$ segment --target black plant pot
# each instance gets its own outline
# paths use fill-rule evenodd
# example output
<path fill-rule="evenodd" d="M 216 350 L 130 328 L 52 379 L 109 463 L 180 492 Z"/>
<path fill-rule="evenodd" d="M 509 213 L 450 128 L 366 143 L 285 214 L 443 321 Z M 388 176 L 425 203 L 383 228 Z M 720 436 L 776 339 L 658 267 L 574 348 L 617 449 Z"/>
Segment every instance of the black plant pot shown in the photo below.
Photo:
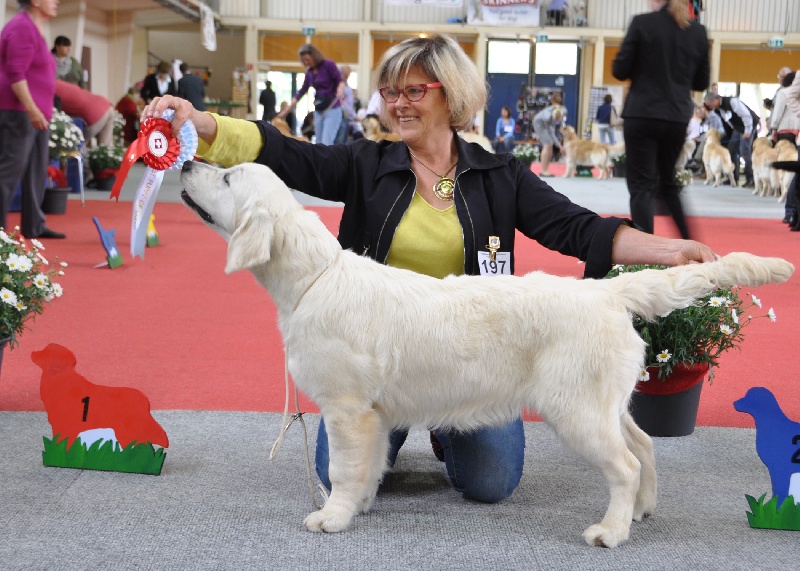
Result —
<path fill-rule="evenodd" d="M 69 187 L 62 187 L 60 188 L 46 188 L 45 195 L 41 207 L 43 212 L 46 214 L 63 214 L 66 212 L 68 197 L 72 189 Z"/>
<path fill-rule="evenodd" d="M 692 434 L 695 427 L 703 382 L 701 381 L 684 391 L 671 394 L 649 394 L 637 391 L 632 392 L 629 410 L 638 426 L 651 436 L 668 437 L 686 436 Z"/>

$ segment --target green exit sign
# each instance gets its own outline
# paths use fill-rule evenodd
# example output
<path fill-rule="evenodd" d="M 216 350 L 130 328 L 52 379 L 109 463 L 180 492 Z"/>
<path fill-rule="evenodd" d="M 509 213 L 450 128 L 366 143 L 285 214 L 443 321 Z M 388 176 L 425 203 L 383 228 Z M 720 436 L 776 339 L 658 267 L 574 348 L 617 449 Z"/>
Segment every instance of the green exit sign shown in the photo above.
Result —
<path fill-rule="evenodd" d="M 783 48 L 784 46 L 784 42 L 783 38 L 779 37 L 774 37 L 769 39 L 769 47 L 772 48 Z"/>
<path fill-rule="evenodd" d="M 317 30 L 313 27 L 303 27 L 302 30 L 303 35 L 308 36 L 314 36 L 316 31 Z"/>
<path fill-rule="evenodd" d="M 548 42 L 549 40 L 548 36 L 545 34 L 539 34 L 535 36 L 536 43 L 537 42 Z"/>

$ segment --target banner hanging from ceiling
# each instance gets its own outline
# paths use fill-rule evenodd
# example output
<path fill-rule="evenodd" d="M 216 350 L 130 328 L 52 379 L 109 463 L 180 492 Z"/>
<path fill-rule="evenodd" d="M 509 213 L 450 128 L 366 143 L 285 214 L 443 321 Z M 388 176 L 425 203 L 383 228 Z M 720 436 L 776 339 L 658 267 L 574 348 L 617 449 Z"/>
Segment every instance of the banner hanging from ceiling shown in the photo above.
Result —
<path fill-rule="evenodd" d="M 467 23 L 473 25 L 540 27 L 540 12 L 541 0 L 467 0 L 468 7 L 467 18 Z"/>

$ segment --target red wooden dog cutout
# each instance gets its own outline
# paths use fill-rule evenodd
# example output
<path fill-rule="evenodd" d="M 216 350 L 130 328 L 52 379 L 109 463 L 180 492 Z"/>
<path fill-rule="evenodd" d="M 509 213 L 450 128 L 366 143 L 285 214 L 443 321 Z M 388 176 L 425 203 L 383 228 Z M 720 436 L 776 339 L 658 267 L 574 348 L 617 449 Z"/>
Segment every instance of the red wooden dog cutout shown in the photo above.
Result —
<path fill-rule="evenodd" d="M 57 344 L 49 344 L 44 350 L 32 352 L 32 361 L 43 369 L 40 388 L 41 395 L 54 436 L 58 436 L 60 441 L 66 437 L 68 448 L 82 432 L 104 428 L 113 430 L 121 447 L 125 448 L 132 442 L 143 444 L 149 442 L 154 445 L 168 447 L 168 439 L 165 431 L 151 415 L 149 399 L 140 391 L 132 388 L 103 386 L 92 383 L 75 371 L 76 357 L 69 349 Z"/>

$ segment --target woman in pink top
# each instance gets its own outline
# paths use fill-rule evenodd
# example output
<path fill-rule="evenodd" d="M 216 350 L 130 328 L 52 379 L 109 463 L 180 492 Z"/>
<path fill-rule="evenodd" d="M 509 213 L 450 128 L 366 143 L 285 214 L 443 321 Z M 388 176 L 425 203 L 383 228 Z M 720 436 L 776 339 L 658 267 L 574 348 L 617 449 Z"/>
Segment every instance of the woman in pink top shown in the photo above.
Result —
<path fill-rule="evenodd" d="M 56 74 L 55 63 L 41 30 L 45 23 L 56 16 L 59 0 L 19 0 L 20 12 L 8 21 L 0 34 L 0 224 L 5 229 L 8 208 L 17 184 L 22 183 L 21 218 L 21 232 L 27 238 L 64 238 L 65 235 L 51 230 L 45 226 L 45 216 L 40 207 L 44 197 L 48 162 L 49 121 L 52 114 Z"/>

